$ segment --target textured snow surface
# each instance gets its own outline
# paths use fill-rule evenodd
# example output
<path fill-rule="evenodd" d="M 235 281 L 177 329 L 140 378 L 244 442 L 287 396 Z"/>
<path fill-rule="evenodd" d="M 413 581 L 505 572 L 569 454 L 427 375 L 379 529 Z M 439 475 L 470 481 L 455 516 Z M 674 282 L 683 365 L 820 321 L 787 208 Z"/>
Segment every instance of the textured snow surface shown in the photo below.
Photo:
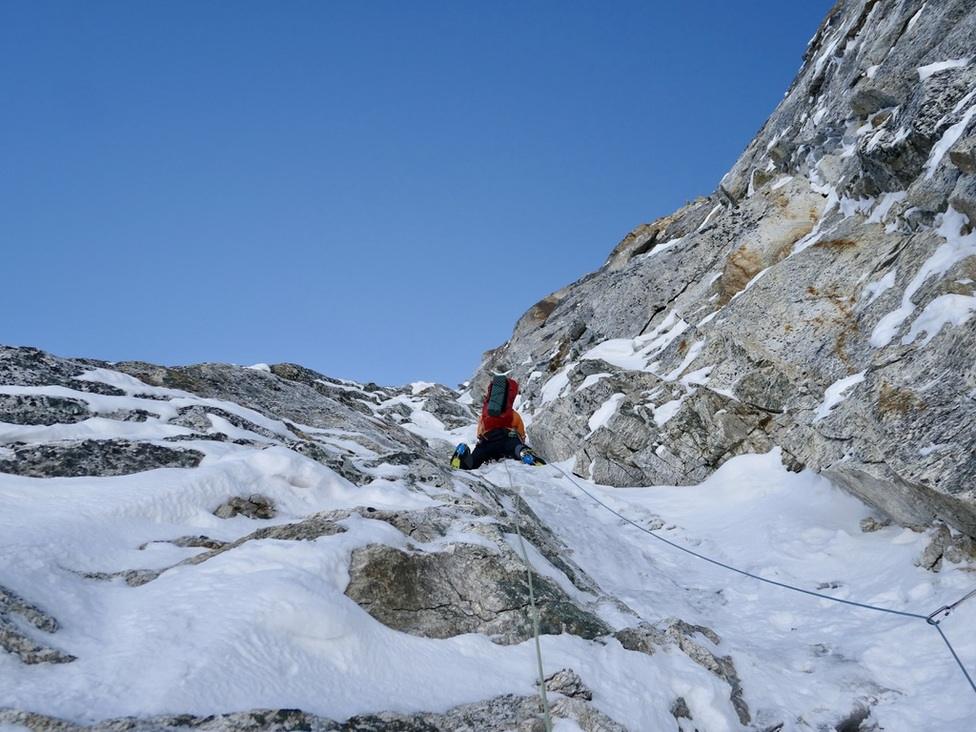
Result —
<path fill-rule="evenodd" d="M 438 641 L 390 630 L 345 596 L 350 552 L 373 542 L 406 548 L 409 538 L 386 523 L 353 516 L 342 522 L 347 532 L 308 541 L 254 540 L 196 565 L 176 566 L 142 587 L 83 578 L 82 574 L 168 566 L 199 551 L 155 542 L 199 533 L 230 542 L 263 526 L 294 521 L 318 511 L 367 505 L 398 510 L 437 505 L 441 492 L 395 478 L 396 466 L 378 466 L 374 482 L 360 486 L 282 446 L 250 447 L 229 442 L 189 441 L 180 444 L 206 454 L 199 468 L 154 470 L 120 477 L 39 479 L 0 474 L 0 583 L 57 616 L 63 627 L 49 642 L 79 658 L 71 664 L 28 666 L 0 651 L 0 704 L 87 722 L 121 715 L 206 714 L 258 708 L 297 708 L 337 719 L 372 711 L 438 711 L 504 693 L 533 694 L 534 645 L 500 646 L 475 633 Z M 875 614 L 762 585 L 667 548 L 597 505 L 554 468 L 511 464 L 486 466 L 475 474 L 506 487 L 510 474 L 530 505 L 605 592 L 625 602 L 639 617 L 604 603 L 594 607 L 613 626 L 673 617 L 709 626 L 722 637 L 715 653 L 735 660 L 756 725 L 784 722 L 788 732 L 830 725 L 861 700 L 875 700 L 871 718 L 887 730 L 970 731 L 976 703 L 936 634 L 919 621 Z M 853 599 L 924 614 L 958 597 L 972 585 L 972 576 L 951 564 L 935 575 L 913 565 L 929 537 L 893 526 L 865 535 L 857 522 L 870 514 L 863 504 L 810 472 L 789 473 L 775 452 L 731 459 L 701 486 L 617 489 L 582 483 L 616 510 L 642 524 L 660 518 L 663 536 L 763 576 Z M 701 732 L 744 731 L 730 702 L 728 685 L 673 648 L 649 655 L 626 651 L 616 640 L 588 641 L 561 634 L 541 638 L 546 673 L 572 666 L 594 692 L 594 706 L 635 731 L 675 729 L 668 705 L 683 696 Z M 70 396 L 106 410 L 153 405 L 157 414 L 185 401 L 261 417 L 233 404 L 150 387 L 104 370 L 89 376 L 171 401 L 92 394 L 56 387 L 34 387 L 28 392 Z M 280 511 L 273 520 L 219 519 L 211 511 L 229 496 L 255 492 L 271 497 Z M 976 604 L 961 607 L 942 625 L 970 666 L 976 665 Z M 130 424 L 99 417 L 89 421 L 99 435 L 161 439 L 175 429 L 160 417 Z M 581 603 L 593 599 L 577 589 L 530 544 L 529 559 L 540 574 L 550 577 Z M 407 396 L 412 425 L 429 424 L 430 439 L 451 439 Z M 4 434 L 35 441 L 41 428 L 3 424 Z M 321 437 L 355 446 L 354 435 L 320 429 Z M 599 424 L 616 406 L 612 397 L 590 421 Z M 708 378 L 703 369 L 686 377 L 690 386 Z"/>
<path fill-rule="evenodd" d="M 520 474 L 530 506 L 571 544 L 574 560 L 600 580 L 603 589 L 612 592 L 645 617 L 676 616 L 712 627 L 722 638 L 721 651 L 733 655 L 757 723 L 785 720 L 784 731 L 819 729 L 832 721 L 828 709 L 841 707 L 856 697 L 880 699 L 870 718 L 886 730 L 971 730 L 976 700 L 936 633 L 920 621 L 853 608 L 764 585 L 685 555 L 624 524 L 562 478 L 524 472 Z M 761 576 L 848 599 L 913 612 L 927 613 L 964 593 L 974 582 L 967 573 L 954 569 L 935 576 L 912 565 L 925 542 L 925 536 L 895 526 L 865 535 L 857 524 L 870 513 L 861 503 L 810 472 L 790 474 L 774 453 L 733 458 L 698 487 L 607 488 L 575 479 L 616 510 L 641 524 L 660 516 L 666 524 L 660 535 Z M 962 606 L 944 629 L 971 668 L 976 661 L 976 640 L 969 631 L 976 618 L 976 606 Z M 702 722 L 700 730 L 742 729 L 736 721 L 726 720 L 727 726 Z M 749 700 L 749 689 L 763 689 L 762 700 Z"/>

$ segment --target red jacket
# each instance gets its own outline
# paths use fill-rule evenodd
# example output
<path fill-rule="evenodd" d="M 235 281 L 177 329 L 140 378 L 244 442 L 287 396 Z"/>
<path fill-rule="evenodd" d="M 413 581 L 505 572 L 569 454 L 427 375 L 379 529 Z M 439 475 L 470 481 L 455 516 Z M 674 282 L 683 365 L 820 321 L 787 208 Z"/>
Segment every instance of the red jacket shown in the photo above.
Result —
<path fill-rule="evenodd" d="M 516 411 L 512 409 L 512 424 L 507 428 L 516 430 L 521 440 L 524 442 L 526 441 L 526 436 L 524 424 L 520 414 Z M 479 440 L 483 438 L 486 432 L 483 422 L 483 418 L 479 418 L 477 430 L 477 435 Z"/>

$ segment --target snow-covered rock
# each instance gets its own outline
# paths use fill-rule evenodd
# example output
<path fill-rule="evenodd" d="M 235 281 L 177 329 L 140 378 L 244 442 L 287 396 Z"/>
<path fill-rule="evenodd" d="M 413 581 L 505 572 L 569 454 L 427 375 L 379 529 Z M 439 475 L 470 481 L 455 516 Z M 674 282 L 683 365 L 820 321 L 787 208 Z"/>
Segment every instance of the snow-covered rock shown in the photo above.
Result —
<path fill-rule="evenodd" d="M 557 730 L 796 730 L 868 719 L 893 730 L 918 728 L 923 719 L 944 730 L 966 730 L 976 699 L 944 703 L 948 688 L 965 682 L 923 621 L 870 619 L 810 597 L 768 588 L 660 547 L 583 493 L 581 487 L 642 527 L 772 579 L 911 612 L 927 612 L 960 597 L 971 583 L 972 542 L 943 525 L 926 535 L 876 521 L 870 509 L 810 472 L 788 473 L 779 450 L 727 460 L 700 487 L 621 489 L 567 480 L 557 468 L 497 463 L 469 473 L 445 469 L 452 442 L 470 437 L 476 415 L 445 386 L 386 388 L 333 379 L 293 365 L 271 365 L 268 371 L 214 364 L 177 368 L 61 359 L 29 349 L 0 349 L 0 393 L 26 395 L 0 430 L 0 555 L 0 728 L 49 730 L 268 729 L 377 730 L 542 730 L 524 553 L 531 566 L 549 700 Z M 709 388 L 711 371 L 632 372 L 596 358 L 570 370 L 554 406 L 584 398 L 594 413 L 577 428 L 599 445 L 624 413 L 634 425 L 633 439 L 654 411 L 640 400 L 683 404 L 661 430 L 686 421 L 688 404 L 728 432 L 750 433 L 738 400 Z M 963 658 L 976 658 L 976 640 L 957 630 L 976 619 L 976 606 L 961 605 L 947 625 Z M 639 341 L 645 363 L 668 338 Z M 155 448 L 194 456 L 176 465 Z M 768 388 L 755 396 L 774 404 L 780 393 Z"/>
<path fill-rule="evenodd" d="M 929 525 L 935 518 L 976 537 L 976 328 L 973 319 L 976 272 L 976 167 L 971 164 L 976 98 L 975 6 L 968 0 L 841 0 L 829 14 L 807 48 L 802 68 L 788 93 L 713 193 L 632 232 L 613 250 L 603 268 L 545 298 L 520 318 L 508 343 L 489 352 L 471 384 L 476 393 L 495 370 L 508 372 L 523 384 L 525 403 L 546 456 L 574 460 L 576 473 L 616 485 L 699 482 L 732 456 L 780 447 L 790 467 L 808 466 L 828 476 L 905 525 Z M 545 378 L 529 379 L 530 374 L 556 375 L 574 387 L 598 370 L 613 374 L 591 388 L 544 392 Z M 611 394 L 625 395 L 601 429 L 587 428 Z M 677 337 L 660 341 L 647 336 L 671 330 L 681 323 Z M 938 452 L 919 453 L 931 443 L 943 446 Z M 607 363 L 589 361 L 595 352 Z"/>

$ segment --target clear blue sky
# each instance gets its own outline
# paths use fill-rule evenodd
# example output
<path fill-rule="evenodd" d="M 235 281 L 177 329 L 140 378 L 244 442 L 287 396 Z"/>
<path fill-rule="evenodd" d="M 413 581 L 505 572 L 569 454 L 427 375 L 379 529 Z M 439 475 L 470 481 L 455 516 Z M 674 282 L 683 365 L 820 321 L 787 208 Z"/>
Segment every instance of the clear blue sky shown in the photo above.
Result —
<path fill-rule="evenodd" d="M 395 384 L 420 379 L 456 384 L 474 372 L 483 351 L 506 341 L 517 318 L 538 299 L 598 267 L 626 231 L 711 191 L 780 99 L 800 65 L 805 46 L 833 0 L 708 0 L 673 2 L 461 1 L 425 2 L 73 1 L 3 0 L 0 9 L 0 246 L 3 256 L 0 343 L 41 347 L 59 354 L 165 363 L 295 361 L 335 376 Z"/>

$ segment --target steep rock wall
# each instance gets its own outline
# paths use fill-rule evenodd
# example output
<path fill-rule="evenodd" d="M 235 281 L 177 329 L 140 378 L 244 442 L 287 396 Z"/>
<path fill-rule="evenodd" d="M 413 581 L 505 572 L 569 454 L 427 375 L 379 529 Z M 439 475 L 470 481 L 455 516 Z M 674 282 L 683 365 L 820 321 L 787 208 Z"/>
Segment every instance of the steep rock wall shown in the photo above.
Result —
<path fill-rule="evenodd" d="M 976 343 L 976 174 L 976 41 L 976 5 L 969 0 L 841 0 L 829 13 L 807 48 L 800 71 L 786 96 L 713 193 L 632 232 L 613 250 L 602 268 L 540 301 L 519 320 L 508 343 L 487 353 L 470 386 L 477 395 L 493 371 L 508 371 L 523 383 L 522 409 L 531 416 L 530 436 L 549 459 L 575 459 L 576 472 L 616 486 L 698 482 L 731 456 L 780 446 L 790 466 L 816 468 L 904 524 L 926 524 L 937 517 L 976 537 Z"/>

